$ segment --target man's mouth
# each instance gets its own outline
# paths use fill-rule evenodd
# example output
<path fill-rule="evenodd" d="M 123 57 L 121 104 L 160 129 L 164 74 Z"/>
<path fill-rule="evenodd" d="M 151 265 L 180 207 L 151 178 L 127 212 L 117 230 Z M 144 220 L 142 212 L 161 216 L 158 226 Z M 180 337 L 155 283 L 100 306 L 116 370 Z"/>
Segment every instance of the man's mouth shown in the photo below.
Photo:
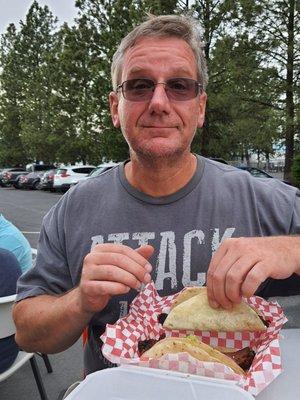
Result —
<path fill-rule="evenodd" d="M 178 126 L 153 126 L 144 125 L 141 127 L 145 128 L 152 129 L 178 129 Z"/>

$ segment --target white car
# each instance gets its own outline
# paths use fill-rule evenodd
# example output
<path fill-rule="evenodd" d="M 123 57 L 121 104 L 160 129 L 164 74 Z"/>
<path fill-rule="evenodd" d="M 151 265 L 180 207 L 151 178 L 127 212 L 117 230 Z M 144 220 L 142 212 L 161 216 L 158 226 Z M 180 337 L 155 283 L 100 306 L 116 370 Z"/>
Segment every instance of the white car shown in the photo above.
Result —
<path fill-rule="evenodd" d="M 95 166 L 91 165 L 72 165 L 70 166 L 62 167 L 58 168 L 54 176 L 53 186 L 54 190 L 66 190 L 70 188 L 70 186 L 78 182 L 88 175 L 91 171 L 95 169 Z"/>
<path fill-rule="evenodd" d="M 113 162 L 107 162 L 109 163 L 104 163 L 97 166 L 92 172 L 82 179 L 81 180 L 80 182 L 82 182 L 91 178 L 93 178 L 114 167 L 118 165 L 119 165 L 119 163 Z M 75 182 L 70 185 L 73 186 L 77 184 L 79 182 Z"/>

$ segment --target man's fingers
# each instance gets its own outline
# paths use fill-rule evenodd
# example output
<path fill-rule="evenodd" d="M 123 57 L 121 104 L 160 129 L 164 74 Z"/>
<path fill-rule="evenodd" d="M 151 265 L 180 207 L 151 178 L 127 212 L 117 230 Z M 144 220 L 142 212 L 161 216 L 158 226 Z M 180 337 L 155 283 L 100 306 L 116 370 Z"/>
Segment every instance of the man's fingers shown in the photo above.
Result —
<path fill-rule="evenodd" d="M 130 287 L 118 282 L 102 281 L 90 281 L 86 287 L 87 288 L 83 288 L 83 291 L 86 291 L 87 298 L 91 298 L 94 303 L 95 299 L 99 299 L 99 296 L 108 296 L 110 297 L 116 295 L 124 294 L 129 292 L 130 288 Z"/>
<path fill-rule="evenodd" d="M 83 270 L 83 277 L 86 278 L 100 280 L 104 279 L 105 281 L 107 275 L 114 274 L 114 269 L 117 268 L 122 269 L 130 274 L 139 281 L 144 283 L 148 282 L 149 278 L 147 277 L 148 273 L 145 267 L 146 260 L 144 258 L 143 265 L 139 264 L 134 260 L 125 255 L 119 253 L 93 252 L 86 257 L 85 262 L 89 264 L 89 266 Z M 105 266 L 109 266 L 109 269 L 104 269 Z"/>
<path fill-rule="evenodd" d="M 242 285 L 246 277 L 249 272 L 258 261 L 256 258 L 249 259 L 248 257 L 243 256 L 236 261 L 226 273 L 225 282 L 225 292 L 228 299 L 234 303 L 238 303 L 241 301 L 242 293 Z"/>
<path fill-rule="evenodd" d="M 147 260 L 151 257 L 154 251 L 154 250 L 153 246 L 149 245 L 144 245 L 135 250 L 135 251 Z"/>
<path fill-rule="evenodd" d="M 227 247 L 226 240 L 225 242 L 221 244 L 221 245 L 215 253 L 212 258 L 209 267 L 209 272 L 210 270 L 212 274 L 213 273 L 215 269 L 216 269 L 220 262 L 225 256 L 227 252 Z"/>
<path fill-rule="evenodd" d="M 226 246 L 221 250 L 222 245 L 219 250 L 215 254 L 209 267 L 207 275 L 207 289 L 208 299 L 211 306 L 215 308 L 219 306 L 219 305 L 226 309 L 230 309 L 232 304 L 230 299 L 228 299 L 226 295 L 225 284 L 226 274 L 230 269 L 232 265 L 236 262 L 237 255 L 233 254 L 226 250 Z"/>
<path fill-rule="evenodd" d="M 153 268 L 147 260 L 152 255 L 154 250 L 152 246 L 142 246 L 136 250 L 121 244 L 105 243 L 96 245 L 89 254 L 85 257 L 83 265 L 80 284 L 81 300 L 84 309 L 89 311 L 100 310 L 104 308 L 109 300 L 109 298 L 113 296 L 127 293 L 131 288 L 139 290 L 142 284 L 150 283 L 151 279 L 150 273 Z"/>
<path fill-rule="evenodd" d="M 214 283 L 214 273 L 218 265 L 218 263 L 225 255 L 227 251 L 226 247 L 224 246 L 220 246 L 219 248 L 212 258 L 208 269 L 206 281 L 207 290 L 207 294 L 210 305 L 214 308 L 218 308 L 219 304 L 216 299 L 214 293 L 213 285 Z"/>
<path fill-rule="evenodd" d="M 251 268 L 246 276 L 244 281 L 241 287 L 241 292 L 242 296 L 247 297 L 247 298 L 252 296 L 256 291 L 260 284 L 266 280 L 270 275 L 270 273 L 269 269 L 264 262 L 258 262 Z"/>
<path fill-rule="evenodd" d="M 261 284 L 268 278 L 282 279 L 286 278 L 297 270 L 297 260 L 292 256 L 294 248 L 299 242 L 299 238 L 285 237 L 254 237 L 242 238 L 235 238 L 227 239 L 222 243 L 212 259 L 208 270 L 207 281 L 208 296 L 211 307 L 219 305 L 225 308 L 230 308 L 229 304 L 239 302 L 242 296 L 249 297 L 255 293 Z"/>
<path fill-rule="evenodd" d="M 148 263 L 146 257 L 143 256 L 143 252 L 145 252 L 145 255 L 151 254 L 150 253 L 152 246 L 143 246 L 136 250 L 133 249 L 128 246 L 124 245 L 109 243 L 103 243 L 105 244 L 100 244 L 95 246 L 92 250 L 91 254 L 94 253 L 117 253 L 122 255 L 128 257 L 143 267 L 145 267 Z"/>
<path fill-rule="evenodd" d="M 137 278 L 134 274 L 114 265 L 106 265 L 104 264 L 99 267 L 97 266 L 91 266 L 92 272 L 92 277 L 88 280 L 103 281 L 108 281 L 121 283 L 131 288 L 139 290 L 142 283 L 149 283 L 151 279 L 150 275 L 144 271 L 143 275 L 141 280 Z"/>

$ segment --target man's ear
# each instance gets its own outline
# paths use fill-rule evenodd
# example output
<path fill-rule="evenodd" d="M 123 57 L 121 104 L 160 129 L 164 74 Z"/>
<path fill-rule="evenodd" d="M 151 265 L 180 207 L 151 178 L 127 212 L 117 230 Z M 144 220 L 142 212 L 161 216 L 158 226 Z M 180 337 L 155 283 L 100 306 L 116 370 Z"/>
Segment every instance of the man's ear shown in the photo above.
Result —
<path fill-rule="evenodd" d="M 205 93 L 203 90 L 199 98 L 199 110 L 198 121 L 197 125 L 199 129 L 200 128 L 203 126 L 205 118 L 205 113 L 207 97 L 206 91 Z"/>
<path fill-rule="evenodd" d="M 110 112 L 111 114 L 112 120 L 114 127 L 118 128 L 120 127 L 120 123 L 118 111 L 118 107 L 119 99 L 117 93 L 113 92 L 112 91 L 109 95 Z"/>

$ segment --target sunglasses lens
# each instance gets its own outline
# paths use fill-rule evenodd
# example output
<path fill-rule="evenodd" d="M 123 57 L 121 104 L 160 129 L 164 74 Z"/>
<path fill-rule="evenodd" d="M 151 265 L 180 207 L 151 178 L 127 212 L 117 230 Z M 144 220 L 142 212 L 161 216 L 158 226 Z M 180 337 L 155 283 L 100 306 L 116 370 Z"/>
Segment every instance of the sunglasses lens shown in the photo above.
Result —
<path fill-rule="evenodd" d="M 154 83 L 152 80 L 148 79 L 133 79 L 131 80 L 125 81 L 123 85 L 123 94 L 126 99 L 133 101 L 142 101 L 151 99 L 153 92 L 154 87 Z"/>
<path fill-rule="evenodd" d="M 130 101 L 134 101 L 139 102 L 151 100 L 156 85 L 160 84 L 164 85 L 168 98 L 177 101 L 184 101 L 189 100 L 194 98 L 198 95 L 199 91 L 199 86 L 198 82 L 192 79 L 188 78 L 174 78 L 167 80 L 164 84 L 164 82 L 155 83 L 150 79 L 141 78 L 139 79 L 133 79 L 125 81 L 121 86 L 124 98 Z"/>
<path fill-rule="evenodd" d="M 166 87 L 169 97 L 175 100 L 179 101 L 183 101 L 192 99 L 196 97 L 198 93 L 198 86 L 197 82 L 191 79 L 187 78 L 175 78 L 167 81 L 166 86 Z"/>

